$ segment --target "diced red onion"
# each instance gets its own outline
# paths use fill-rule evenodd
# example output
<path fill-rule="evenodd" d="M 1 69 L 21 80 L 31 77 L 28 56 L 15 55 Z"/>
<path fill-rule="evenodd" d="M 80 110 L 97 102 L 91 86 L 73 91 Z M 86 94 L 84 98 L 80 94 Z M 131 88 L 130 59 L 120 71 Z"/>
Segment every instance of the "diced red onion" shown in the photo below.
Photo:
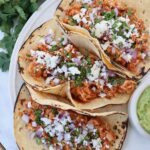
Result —
<path fill-rule="evenodd" d="M 108 71 L 108 75 L 111 77 L 114 77 L 115 76 L 114 72 L 110 71 Z"/>
<path fill-rule="evenodd" d="M 45 36 L 45 42 L 46 44 L 50 44 L 52 41 L 51 37 L 52 36 L 49 35 Z"/>
<path fill-rule="evenodd" d="M 87 125 L 87 128 L 91 130 L 95 129 L 94 128 L 93 124 L 89 122 Z"/>
<path fill-rule="evenodd" d="M 147 54 L 150 58 L 150 51 L 148 51 Z"/>
<path fill-rule="evenodd" d="M 137 51 L 135 51 L 131 54 L 134 60 L 135 59 L 137 58 Z"/>
<path fill-rule="evenodd" d="M 72 61 L 78 65 L 82 64 L 81 63 L 81 59 L 79 58 L 72 58 Z"/>
<path fill-rule="evenodd" d="M 116 16 L 118 16 L 119 12 L 117 8 L 115 8 L 114 11 Z"/>
<path fill-rule="evenodd" d="M 25 114 L 22 116 L 22 120 L 27 124 L 29 123 L 29 116 Z"/>
<path fill-rule="evenodd" d="M 61 119 L 64 115 L 63 111 L 60 115 L 59 113 L 59 119 Z"/>
<path fill-rule="evenodd" d="M 43 132 L 43 128 L 39 128 L 36 132 L 37 137 L 40 137 L 38 138 L 42 137 Z"/>
<path fill-rule="evenodd" d="M 37 127 L 37 123 L 36 122 L 32 122 L 32 127 Z"/>

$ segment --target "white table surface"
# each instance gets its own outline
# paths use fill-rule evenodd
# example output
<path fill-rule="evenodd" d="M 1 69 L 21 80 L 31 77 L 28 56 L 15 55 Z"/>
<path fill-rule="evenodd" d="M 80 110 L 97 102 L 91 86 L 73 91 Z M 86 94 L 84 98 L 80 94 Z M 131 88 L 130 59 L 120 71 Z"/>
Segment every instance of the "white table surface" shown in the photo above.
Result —
<path fill-rule="evenodd" d="M 13 133 L 13 105 L 10 96 L 9 84 L 9 80 L 10 82 L 8 72 L 2 73 L 0 70 L 0 141 L 4 146 L 6 149 L 7 150 L 17 150 L 17 146 L 15 142 L 15 139 Z M 150 150 L 150 140 L 146 139 L 142 137 L 129 125 L 129 128 L 127 136 L 122 150 Z M 0 31 L 0 39 L 2 35 Z"/>

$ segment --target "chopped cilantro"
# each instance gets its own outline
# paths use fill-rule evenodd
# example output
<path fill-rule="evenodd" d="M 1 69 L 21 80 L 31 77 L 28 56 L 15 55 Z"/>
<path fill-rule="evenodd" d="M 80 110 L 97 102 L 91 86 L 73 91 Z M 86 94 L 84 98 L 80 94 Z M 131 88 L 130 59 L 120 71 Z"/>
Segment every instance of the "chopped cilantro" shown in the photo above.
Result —
<path fill-rule="evenodd" d="M 67 132 L 69 132 L 69 127 L 66 127 L 63 129 Z"/>
<path fill-rule="evenodd" d="M 127 12 L 127 14 L 129 17 L 132 16 L 132 9 L 129 8 Z"/>
<path fill-rule="evenodd" d="M 52 51 L 56 51 L 58 49 L 57 45 L 53 45 L 51 49 L 49 50 Z"/>
<path fill-rule="evenodd" d="M 69 52 L 67 55 L 67 58 L 71 58 L 72 56 L 71 52 L 70 54 Z"/>
<path fill-rule="evenodd" d="M 42 111 L 43 110 L 37 109 L 35 111 L 35 115 L 37 116 L 41 115 Z"/>
<path fill-rule="evenodd" d="M 69 21 L 70 19 L 69 24 L 73 26 L 76 25 L 77 25 L 77 21 L 75 20 L 71 17 L 70 16 Z"/>
<path fill-rule="evenodd" d="M 105 20 L 110 20 L 116 17 L 114 10 L 110 12 L 104 12 L 102 15 L 104 16 Z"/>
<path fill-rule="evenodd" d="M 98 4 L 102 4 L 102 0 L 99 0 L 98 3 Z"/>
<path fill-rule="evenodd" d="M 41 142 L 40 138 L 36 137 L 35 139 L 37 144 L 40 145 L 41 143 Z"/>
<path fill-rule="evenodd" d="M 116 40 L 116 35 L 114 33 L 112 36 L 112 40 Z"/>
<path fill-rule="evenodd" d="M 27 57 L 31 57 L 31 55 L 30 54 L 26 54 Z"/>
<path fill-rule="evenodd" d="M 43 125 L 43 121 L 41 121 L 41 116 L 42 110 L 38 109 L 37 110 L 36 109 L 34 113 L 36 117 L 36 119 L 35 120 L 38 125 Z"/>
<path fill-rule="evenodd" d="M 81 73 L 79 74 L 81 75 L 76 76 L 75 79 L 75 84 L 76 86 L 80 86 L 82 83 L 86 78 L 88 73 L 90 73 L 91 69 L 88 67 L 82 67 L 82 65 L 79 69 Z"/>
<path fill-rule="evenodd" d="M 55 116 L 56 114 L 57 116 L 58 112 L 56 108 L 52 108 L 51 111 Z"/>
<path fill-rule="evenodd" d="M 94 20 L 95 24 L 99 23 L 101 20 L 101 19 L 96 17 Z"/>
<path fill-rule="evenodd" d="M 62 43 L 64 41 L 64 37 L 62 37 L 60 41 Z"/>
<path fill-rule="evenodd" d="M 88 4 L 84 4 L 83 3 L 82 8 L 84 8 L 88 9 L 89 5 L 88 7 Z"/>
<path fill-rule="evenodd" d="M 77 66 L 76 65 L 76 64 L 72 62 L 65 62 L 63 63 L 67 65 L 67 67 Z"/>
<path fill-rule="evenodd" d="M 110 77 L 108 80 L 108 82 L 112 84 L 113 85 L 119 85 L 117 84 L 122 85 L 124 83 L 125 79 L 123 78 L 116 78 Z"/>
<path fill-rule="evenodd" d="M 91 60 L 90 57 L 87 57 L 86 61 L 87 59 L 87 64 L 90 65 L 91 64 Z"/>
<path fill-rule="evenodd" d="M 72 134 L 74 135 L 72 136 L 79 136 L 80 134 L 80 129 L 78 128 L 74 130 Z"/>

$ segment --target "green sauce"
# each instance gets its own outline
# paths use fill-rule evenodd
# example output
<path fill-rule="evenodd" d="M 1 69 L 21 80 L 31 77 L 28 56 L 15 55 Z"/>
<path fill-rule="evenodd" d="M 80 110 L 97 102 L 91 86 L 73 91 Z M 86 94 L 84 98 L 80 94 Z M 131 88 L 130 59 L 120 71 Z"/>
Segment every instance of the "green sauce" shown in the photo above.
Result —
<path fill-rule="evenodd" d="M 150 86 L 146 88 L 141 95 L 138 102 L 137 107 L 137 112 L 140 123 L 143 128 L 149 133 L 150 133 Z"/>

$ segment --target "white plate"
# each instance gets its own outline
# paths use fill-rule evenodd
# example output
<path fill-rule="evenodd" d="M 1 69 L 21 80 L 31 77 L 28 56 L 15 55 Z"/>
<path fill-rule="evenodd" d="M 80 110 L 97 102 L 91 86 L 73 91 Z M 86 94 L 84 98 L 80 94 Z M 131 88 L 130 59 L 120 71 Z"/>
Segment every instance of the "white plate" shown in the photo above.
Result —
<path fill-rule="evenodd" d="M 17 94 L 23 82 L 18 71 L 17 60 L 17 56 L 18 52 L 22 45 L 29 36 L 34 30 L 52 17 L 58 5 L 61 0 L 47 0 L 40 8 L 37 12 L 36 11 L 28 21 L 21 32 L 18 38 L 14 48 L 11 60 L 10 69 L 10 86 L 11 98 L 11 102 L 9 103 L 15 104 Z M 129 124 L 129 128 L 125 142 L 123 146 L 122 150 L 150 150 L 150 144 L 149 140 L 145 139 L 138 134 L 136 132 Z"/>

